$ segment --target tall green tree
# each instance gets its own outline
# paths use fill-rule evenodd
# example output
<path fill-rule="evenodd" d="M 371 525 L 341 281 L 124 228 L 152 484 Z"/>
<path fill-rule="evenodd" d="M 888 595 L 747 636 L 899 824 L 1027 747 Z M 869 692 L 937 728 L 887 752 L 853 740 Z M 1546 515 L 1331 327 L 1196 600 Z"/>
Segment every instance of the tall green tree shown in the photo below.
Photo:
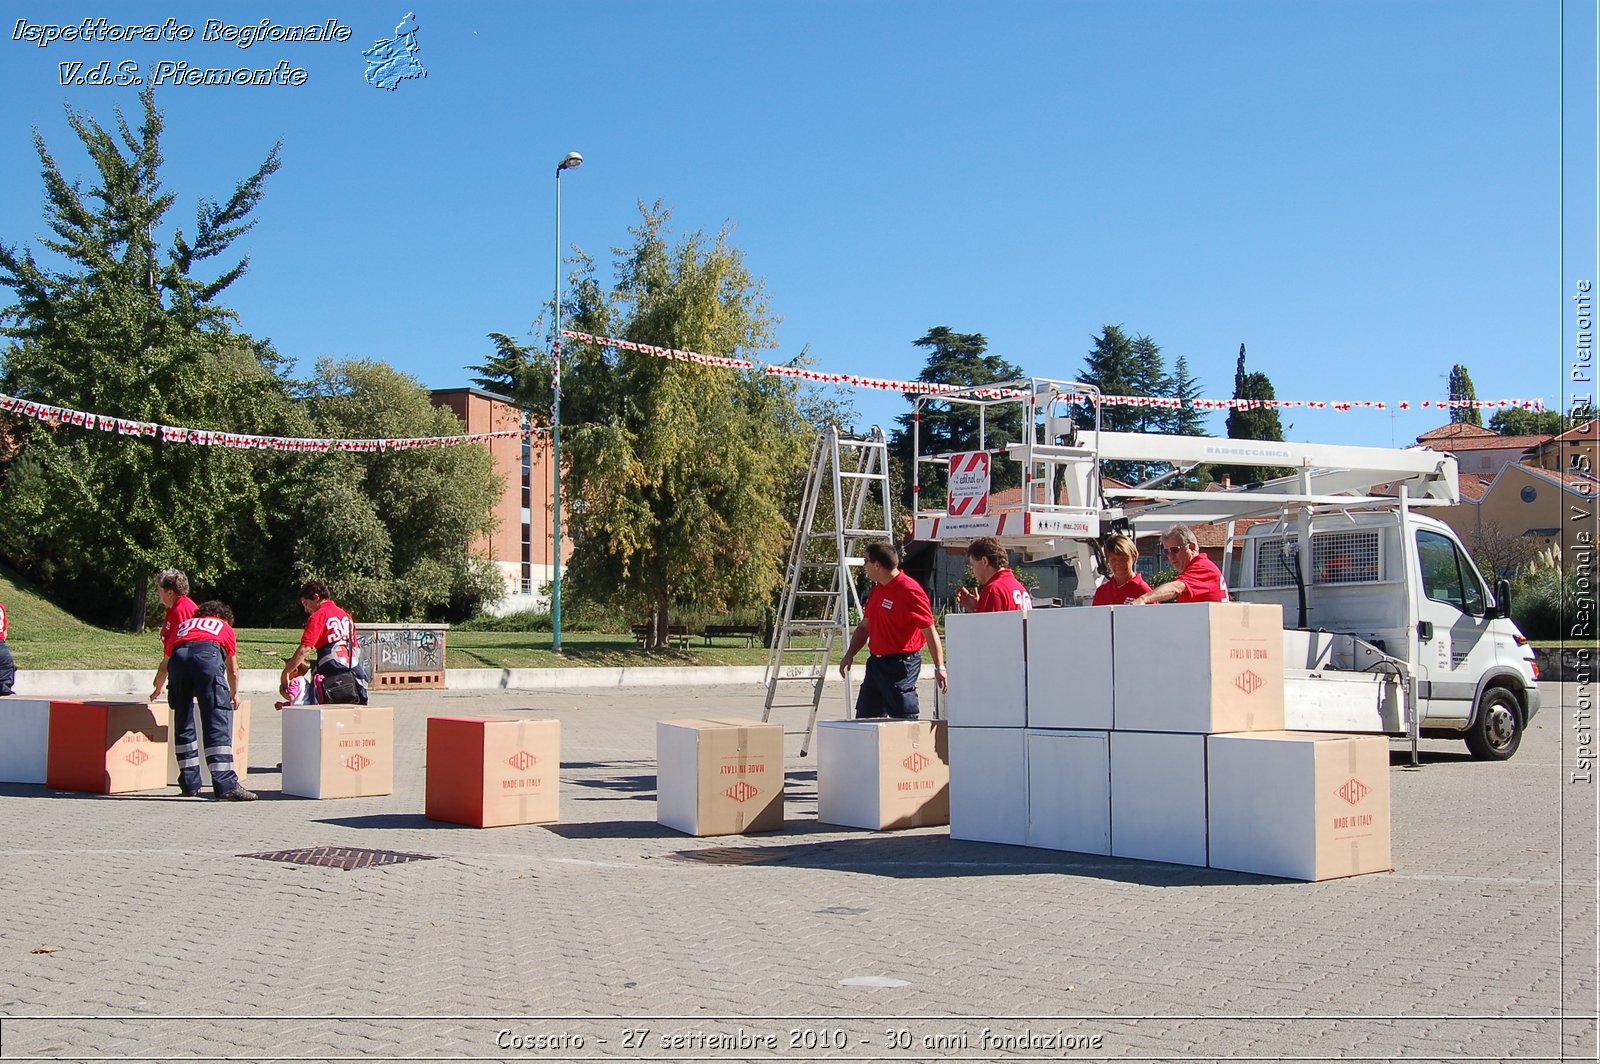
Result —
<path fill-rule="evenodd" d="M 1282 442 L 1284 438 L 1280 415 L 1274 406 L 1230 410 L 1227 419 L 1227 434 L 1230 439 L 1272 441 Z M 1275 389 L 1265 373 L 1246 371 L 1246 346 L 1241 343 L 1236 365 L 1234 398 L 1245 400 L 1275 400 Z M 1227 473 L 1235 483 L 1247 483 L 1271 479 L 1285 472 L 1279 467 L 1248 465 L 1218 466 L 1218 473 Z"/>
<path fill-rule="evenodd" d="M 1473 401 L 1477 399 L 1475 388 L 1466 367 L 1460 363 L 1452 365 L 1448 379 L 1449 399 L 1453 401 Z M 1482 410 L 1474 406 L 1451 407 L 1450 414 L 1450 423 L 1462 423 L 1482 427 Z"/>
<path fill-rule="evenodd" d="M 970 403 L 923 402 L 917 439 L 913 441 L 913 413 L 902 414 L 890 436 L 890 450 L 900 505 L 908 511 L 912 506 L 912 467 L 914 442 L 924 455 L 973 451 L 979 449 L 980 408 Z M 926 352 L 926 361 L 917 378 L 919 382 L 966 387 L 1016 380 L 1024 376 L 1024 370 L 1000 356 L 987 353 L 987 339 L 982 333 L 958 333 L 945 326 L 935 326 L 912 344 Z M 1024 413 L 1019 403 L 1003 402 L 986 407 L 982 413 L 984 446 L 992 452 L 1022 439 Z M 923 509 L 944 505 L 945 478 L 940 467 L 928 465 L 920 469 Z M 991 464 L 991 488 L 998 491 L 1021 484 L 1020 465 L 994 454 Z M 915 402 L 918 396 L 907 392 L 907 402 Z"/>
<path fill-rule="evenodd" d="M 199 200 L 192 231 L 166 226 L 177 196 L 161 187 L 163 118 L 148 86 L 141 96 L 143 119 L 135 130 L 118 109 L 112 130 L 68 106 L 67 121 L 88 155 L 92 175 L 88 188 L 63 172 L 37 129 L 33 138 L 42 169 L 47 236 L 39 241 L 42 259 L 33 248 L 0 243 L 0 281 L 17 299 L 3 311 L 4 333 L 15 342 L 5 353 L 0 383 L 13 393 L 43 402 L 133 420 L 244 432 L 280 431 L 287 385 L 269 348 L 233 332 L 236 316 L 220 299 L 247 269 L 248 257 L 229 258 L 233 244 L 250 229 L 268 177 L 279 168 L 278 147 L 222 201 Z M 101 604 L 121 599 L 135 631 L 143 626 L 148 577 L 159 566 L 180 565 L 201 583 L 228 570 L 238 537 L 261 522 L 259 461 L 244 453 L 223 448 L 165 444 L 82 429 L 29 426 L 6 481 L 7 506 L 0 508 L 0 545 L 46 586 L 59 582 L 97 588 Z"/>
<path fill-rule="evenodd" d="M 564 588 L 576 596 L 645 614 L 651 618 L 650 644 L 665 648 L 671 611 L 689 609 L 712 612 L 765 607 L 778 588 L 795 517 L 787 504 L 810 456 L 815 431 L 801 413 L 801 387 L 783 378 L 584 344 L 565 347 L 562 376 L 564 517 L 573 548 Z M 775 324 L 762 283 L 752 276 L 726 230 L 674 238 L 668 227 L 669 212 L 659 203 L 641 209 L 629 246 L 614 248 L 614 283 L 600 281 L 594 262 L 578 251 L 564 311 L 575 330 L 652 345 L 732 358 L 770 348 Z M 478 378 L 536 411 L 548 410 L 550 360 L 545 353 L 525 349 L 518 365 L 504 345 Z"/>
<path fill-rule="evenodd" d="M 362 453 L 334 452 L 310 457 L 301 465 L 301 519 L 283 537 L 294 559 L 295 581 L 314 577 L 326 580 L 356 617 L 374 620 L 464 619 L 503 594 L 503 581 L 484 551 L 473 551 L 474 541 L 494 530 L 494 508 L 504 488 L 487 447 L 462 445 Z M 458 416 L 432 404 L 427 390 L 415 379 L 379 361 L 320 361 L 308 400 L 315 433 L 330 438 L 408 438 L 458 435 L 465 430 Z"/>

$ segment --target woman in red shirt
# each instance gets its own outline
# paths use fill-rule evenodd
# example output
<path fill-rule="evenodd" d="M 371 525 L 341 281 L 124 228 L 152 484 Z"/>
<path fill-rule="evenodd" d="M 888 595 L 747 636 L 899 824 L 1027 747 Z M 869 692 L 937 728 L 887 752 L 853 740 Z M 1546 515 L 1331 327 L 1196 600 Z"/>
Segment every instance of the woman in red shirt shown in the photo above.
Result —
<path fill-rule="evenodd" d="M 1094 593 L 1092 604 L 1096 606 L 1124 604 L 1151 590 L 1145 579 L 1134 571 L 1138 557 L 1138 550 L 1134 541 L 1128 536 L 1119 534 L 1112 537 L 1106 546 L 1106 558 L 1112 573 L 1111 578 L 1099 586 Z"/>

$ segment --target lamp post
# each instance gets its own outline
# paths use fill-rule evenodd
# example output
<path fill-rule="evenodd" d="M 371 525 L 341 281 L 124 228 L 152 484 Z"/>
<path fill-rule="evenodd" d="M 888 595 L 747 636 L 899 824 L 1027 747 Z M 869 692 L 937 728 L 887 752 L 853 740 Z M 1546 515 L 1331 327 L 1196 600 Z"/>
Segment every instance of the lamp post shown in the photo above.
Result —
<path fill-rule="evenodd" d="M 581 166 L 584 158 L 577 152 L 569 152 L 558 164 L 556 171 L 556 202 L 555 281 L 553 357 L 553 392 L 552 425 L 554 485 L 553 498 L 553 547 L 552 642 L 552 652 L 562 652 L 561 633 L 561 483 L 560 430 L 561 381 L 561 353 L 562 345 L 561 324 L 562 264 L 560 231 L 561 215 L 561 175 L 563 171 Z"/>

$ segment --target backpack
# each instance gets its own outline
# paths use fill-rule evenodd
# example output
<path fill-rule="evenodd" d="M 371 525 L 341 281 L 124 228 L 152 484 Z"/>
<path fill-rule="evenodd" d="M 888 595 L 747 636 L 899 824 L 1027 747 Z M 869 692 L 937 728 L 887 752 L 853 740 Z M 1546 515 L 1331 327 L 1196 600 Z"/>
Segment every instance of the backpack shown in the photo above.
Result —
<path fill-rule="evenodd" d="M 314 675 L 315 699 L 316 704 L 348 704 L 365 705 L 368 701 L 366 686 L 355 669 L 336 661 L 331 660 L 319 666 Z"/>

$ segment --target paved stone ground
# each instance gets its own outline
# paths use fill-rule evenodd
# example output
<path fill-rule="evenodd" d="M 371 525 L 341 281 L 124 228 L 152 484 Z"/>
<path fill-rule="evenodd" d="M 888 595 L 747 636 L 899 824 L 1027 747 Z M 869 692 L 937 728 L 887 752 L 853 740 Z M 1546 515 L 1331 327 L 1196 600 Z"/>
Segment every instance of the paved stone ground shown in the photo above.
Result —
<path fill-rule="evenodd" d="M 413 693 L 397 696 L 397 792 L 390 797 L 313 802 L 278 793 L 279 732 L 270 710 L 258 716 L 251 752 L 253 806 L 185 800 L 168 791 L 107 798 L 0 784 L 0 1060 L 847 1060 L 1596 1059 L 1595 787 L 1569 784 L 1575 686 L 1547 685 L 1546 705 L 1516 759 L 1500 766 L 1471 762 L 1459 743 L 1429 742 L 1417 772 L 1394 746 L 1394 873 L 1315 884 L 1140 862 L 951 841 L 941 828 L 882 834 L 836 829 L 815 822 L 815 760 L 788 759 L 789 826 L 780 834 L 695 840 L 654 824 L 654 721 L 689 716 L 760 715 L 758 686 L 481 693 Z M 424 718 L 438 713 L 554 716 L 563 722 L 562 823 L 475 831 L 423 819 Z M 246 859 L 238 854 L 316 845 L 386 848 L 438 858 L 349 872 Z"/>

